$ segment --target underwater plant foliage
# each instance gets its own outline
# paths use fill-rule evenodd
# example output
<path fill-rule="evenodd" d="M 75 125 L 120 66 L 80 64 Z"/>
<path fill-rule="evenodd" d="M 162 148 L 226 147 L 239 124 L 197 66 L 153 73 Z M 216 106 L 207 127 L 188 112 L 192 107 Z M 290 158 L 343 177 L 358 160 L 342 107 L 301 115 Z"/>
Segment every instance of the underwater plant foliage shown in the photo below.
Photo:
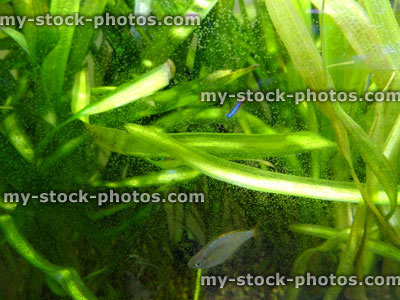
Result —
<path fill-rule="evenodd" d="M 249 91 L 266 93 L 279 90 L 287 94 L 309 90 L 316 93 L 323 91 L 352 92 L 361 97 L 367 92 L 400 92 L 400 0 L 102 0 L 0 0 L 0 16 L 64 16 L 76 13 L 89 18 L 107 15 L 149 14 L 156 17 L 197 15 L 202 22 L 195 26 L 101 25 L 96 28 L 90 23 L 80 26 L 38 26 L 30 22 L 0 28 L 0 300 L 40 299 L 110 300 L 117 299 L 350 299 L 399 299 L 400 286 L 282 285 L 238 285 L 228 282 L 224 287 L 201 285 L 203 276 L 281 275 L 286 277 L 310 274 L 317 276 L 355 276 L 360 282 L 367 276 L 400 276 L 400 229 L 399 194 L 400 104 L 395 101 L 296 101 L 288 96 L 282 101 L 239 101 L 229 95 Z M 203 202 L 133 201 L 101 201 L 88 195 L 130 194 L 134 191 L 166 199 L 171 194 L 203 194 Z M 49 193 L 86 193 L 89 201 L 52 201 L 34 196 Z M 216 93 L 215 101 L 203 101 L 204 93 Z"/>

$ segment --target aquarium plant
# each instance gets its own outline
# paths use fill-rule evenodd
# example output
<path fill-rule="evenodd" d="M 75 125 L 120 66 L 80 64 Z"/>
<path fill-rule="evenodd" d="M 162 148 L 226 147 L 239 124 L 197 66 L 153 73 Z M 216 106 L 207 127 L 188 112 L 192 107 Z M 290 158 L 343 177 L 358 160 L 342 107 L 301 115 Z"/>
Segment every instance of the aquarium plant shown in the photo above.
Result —
<path fill-rule="evenodd" d="M 399 299 L 400 285 L 386 285 L 244 286 L 228 284 L 221 288 L 202 285 L 202 276 L 221 275 L 232 277 L 249 274 L 266 276 L 279 273 L 285 276 L 354 276 L 360 282 L 368 276 L 400 276 L 400 216 L 398 208 L 399 181 L 400 105 L 395 97 L 400 88 L 400 55 L 399 0 L 376 0 L 0 0 L 0 224 L 0 299 L 73 299 L 77 300 L 116 299 Z M 40 16 L 71 16 L 75 14 L 91 19 L 109 16 L 153 16 L 160 20 L 168 16 L 196 16 L 201 22 L 196 25 L 126 25 L 110 24 L 39 25 L 26 20 Z M 165 198 L 172 193 L 204 195 L 204 201 L 122 201 L 119 196 L 133 191 Z M 239 104 L 237 95 L 248 92 L 281 93 L 265 101 L 252 101 L 246 95 Z M 355 101 L 335 101 L 317 98 L 323 92 L 353 94 Z M 57 193 L 87 195 L 80 200 L 50 197 Z M 380 96 L 374 101 L 365 101 L 367 93 Z M 303 98 L 287 96 L 303 91 Z"/>

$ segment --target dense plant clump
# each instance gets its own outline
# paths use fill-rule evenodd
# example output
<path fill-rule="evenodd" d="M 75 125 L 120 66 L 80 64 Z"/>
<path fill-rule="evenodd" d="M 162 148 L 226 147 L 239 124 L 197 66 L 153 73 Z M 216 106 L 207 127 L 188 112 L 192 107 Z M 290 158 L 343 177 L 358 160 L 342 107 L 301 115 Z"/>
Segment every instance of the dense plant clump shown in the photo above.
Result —
<path fill-rule="evenodd" d="M 360 98 L 368 92 L 388 94 L 400 90 L 400 52 L 399 1 L 379 0 L 190 0 L 110 0 L 0 0 L 0 16 L 82 15 L 88 18 L 105 15 L 124 16 L 139 10 L 158 17 L 196 15 L 202 20 L 200 26 L 92 26 L 37 26 L 31 23 L 0 28 L 0 299 L 302 299 L 397 299 L 400 287 L 286 286 L 240 287 L 230 284 L 222 288 L 199 286 L 200 273 L 187 267 L 187 263 L 202 247 L 223 233 L 257 227 L 257 238 L 246 237 L 232 258 L 201 272 L 208 275 L 238 276 L 243 274 L 324 275 L 356 276 L 360 281 L 367 275 L 400 275 L 400 216 L 397 208 L 400 135 L 400 104 L 395 101 L 296 101 L 289 96 L 280 101 L 246 101 L 239 106 L 234 96 L 223 101 L 202 101 L 202 93 L 233 94 L 249 91 L 265 93 L 280 90 L 287 95 L 296 92 L 352 92 Z M 124 193 L 157 194 L 163 199 L 172 193 L 203 193 L 205 202 L 98 201 L 91 198 L 80 203 L 38 197 L 17 203 L 8 201 L 10 193 L 27 193 L 31 196 L 47 193 L 84 193 L 97 196 L 111 191 L 119 195 Z"/>

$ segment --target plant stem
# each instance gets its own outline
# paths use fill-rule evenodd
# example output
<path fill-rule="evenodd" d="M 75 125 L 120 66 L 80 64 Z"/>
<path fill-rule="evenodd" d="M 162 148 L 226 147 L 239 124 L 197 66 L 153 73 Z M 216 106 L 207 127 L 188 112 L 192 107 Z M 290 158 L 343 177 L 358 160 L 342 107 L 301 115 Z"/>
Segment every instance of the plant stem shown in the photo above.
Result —
<path fill-rule="evenodd" d="M 197 272 L 196 280 L 196 284 L 194 298 L 192 299 L 197 300 L 198 300 L 200 295 L 201 287 L 201 277 L 202 269 L 198 269 Z"/>

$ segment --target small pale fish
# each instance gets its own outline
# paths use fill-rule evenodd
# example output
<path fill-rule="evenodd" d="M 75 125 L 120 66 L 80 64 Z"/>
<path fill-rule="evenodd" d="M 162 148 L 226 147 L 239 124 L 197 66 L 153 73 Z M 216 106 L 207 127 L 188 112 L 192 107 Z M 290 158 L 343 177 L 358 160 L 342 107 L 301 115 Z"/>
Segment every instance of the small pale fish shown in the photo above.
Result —
<path fill-rule="evenodd" d="M 257 235 L 257 225 L 254 229 L 246 231 L 233 231 L 222 235 L 217 238 L 206 245 L 194 256 L 190 260 L 188 264 L 189 268 L 206 269 L 218 265 L 222 263 L 228 259 L 248 240 Z"/>

